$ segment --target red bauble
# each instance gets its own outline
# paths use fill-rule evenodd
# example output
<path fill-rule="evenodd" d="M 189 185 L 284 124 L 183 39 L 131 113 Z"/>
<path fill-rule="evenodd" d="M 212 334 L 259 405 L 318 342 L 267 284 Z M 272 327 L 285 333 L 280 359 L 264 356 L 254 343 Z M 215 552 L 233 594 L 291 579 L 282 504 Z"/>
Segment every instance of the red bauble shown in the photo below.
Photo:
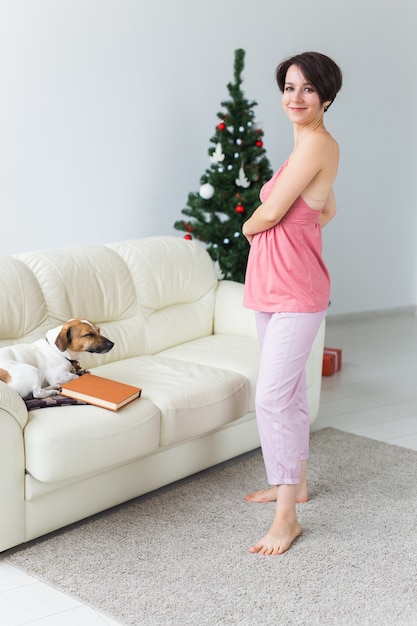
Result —
<path fill-rule="evenodd" d="M 235 211 L 240 214 L 243 214 L 245 211 L 245 207 L 242 205 L 240 204 L 235 207 Z"/>
<path fill-rule="evenodd" d="M 192 236 L 189 234 L 185 234 L 184 237 L 184 239 L 188 240 L 192 240 Z"/>
<path fill-rule="evenodd" d="M 217 126 L 217 129 L 221 131 L 225 130 L 226 128 L 226 124 L 224 122 L 220 122 Z"/>
<path fill-rule="evenodd" d="M 260 148 L 263 147 L 263 141 L 261 140 L 257 140 L 256 142 L 256 146 Z"/>

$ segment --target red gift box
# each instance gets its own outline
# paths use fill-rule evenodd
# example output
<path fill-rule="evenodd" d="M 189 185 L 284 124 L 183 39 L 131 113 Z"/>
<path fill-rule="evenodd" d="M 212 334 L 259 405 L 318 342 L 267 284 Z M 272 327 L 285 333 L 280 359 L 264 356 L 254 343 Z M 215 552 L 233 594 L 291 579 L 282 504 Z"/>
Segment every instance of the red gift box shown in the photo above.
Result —
<path fill-rule="evenodd" d="M 328 348 L 324 347 L 323 357 L 322 376 L 331 376 L 337 371 L 341 370 L 342 360 L 342 350 L 335 348 Z"/>

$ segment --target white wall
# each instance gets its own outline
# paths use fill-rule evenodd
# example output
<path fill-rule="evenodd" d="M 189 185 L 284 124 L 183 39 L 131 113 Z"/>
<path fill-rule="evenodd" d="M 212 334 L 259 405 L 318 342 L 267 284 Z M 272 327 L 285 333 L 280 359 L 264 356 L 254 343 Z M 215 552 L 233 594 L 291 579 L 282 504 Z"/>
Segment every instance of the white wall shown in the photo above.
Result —
<path fill-rule="evenodd" d="M 212 0 L 206 3 L 191 0 L 0 0 L 0 251 L 4 253 L 96 243 L 160 234 L 182 235 L 171 226 L 179 219 L 189 191 L 198 190 L 200 176 L 208 165 L 207 152 L 222 100 L 229 98 L 226 85 L 233 77 L 233 51 L 240 46 L 247 51 L 243 86 L 247 97 L 258 101 L 257 120 L 263 122 L 267 152 L 273 167 L 277 169 L 292 148 L 291 126 L 281 112 L 280 95 L 273 80 L 277 62 L 293 53 L 314 49 L 331 55 L 344 71 L 344 87 L 326 117 L 327 126 L 339 141 L 342 155 L 340 173 L 335 187 L 339 206 L 338 218 L 324 230 L 325 255 L 333 280 L 331 314 L 414 306 L 417 302 L 417 234 L 415 173 L 417 169 L 416 90 L 416 4 L 410 0 L 344 0 L 299 0 L 293 3 L 276 0 Z"/>

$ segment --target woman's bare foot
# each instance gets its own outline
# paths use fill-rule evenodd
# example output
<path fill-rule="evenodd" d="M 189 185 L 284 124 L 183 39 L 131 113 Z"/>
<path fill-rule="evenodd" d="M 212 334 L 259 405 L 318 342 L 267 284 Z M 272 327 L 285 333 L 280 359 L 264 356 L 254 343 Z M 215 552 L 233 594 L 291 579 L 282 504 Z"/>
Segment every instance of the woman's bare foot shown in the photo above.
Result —
<path fill-rule="evenodd" d="M 291 522 L 275 519 L 270 529 L 262 539 L 256 544 L 250 547 L 250 552 L 268 556 L 281 554 L 289 549 L 291 545 L 297 537 L 301 535 L 301 527 L 296 519 Z"/>
<path fill-rule="evenodd" d="M 249 502 L 262 503 L 271 502 L 275 502 L 277 498 L 277 486 L 271 486 L 270 488 L 258 490 L 254 492 L 250 493 L 246 495 L 245 500 Z M 296 503 L 304 503 L 308 501 L 309 497 L 308 492 L 307 485 L 305 482 L 304 484 L 300 483 L 297 487 Z"/>
<path fill-rule="evenodd" d="M 272 502 L 276 501 L 277 495 L 277 486 L 271 486 L 270 488 L 258 490 L 250 493 L 245 496 L 245 500 L 251 502 L 265 503 L 266 502 Z"/>
<path fill-rule="evenodd" d="M 281 485 L 277 487 L 276 499 L 277 501 L 274 520 L 269 530 L 263 538 L 256 544 L 250 547 L 251 552 L 268 556 L 281 554 L 286 551 L 301 533 L 301 528 L 297 520 L 295 499 L 298 485 Z"/>

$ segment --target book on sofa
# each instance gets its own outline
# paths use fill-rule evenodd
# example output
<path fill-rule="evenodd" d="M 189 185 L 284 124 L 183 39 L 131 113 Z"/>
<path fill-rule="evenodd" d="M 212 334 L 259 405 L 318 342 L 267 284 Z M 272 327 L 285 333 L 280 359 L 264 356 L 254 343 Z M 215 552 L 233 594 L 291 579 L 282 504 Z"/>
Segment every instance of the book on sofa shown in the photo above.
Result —
<path fill-rule="evenodd" d="M 62 385 L 61 395 L 78 400 L 84 401 L 90 404 L 115 411 L 132 401 L 140 397 L 141 393 L 141 388 L 98 376 L 90 373 L 87 373 L 71 381 Z"/>

